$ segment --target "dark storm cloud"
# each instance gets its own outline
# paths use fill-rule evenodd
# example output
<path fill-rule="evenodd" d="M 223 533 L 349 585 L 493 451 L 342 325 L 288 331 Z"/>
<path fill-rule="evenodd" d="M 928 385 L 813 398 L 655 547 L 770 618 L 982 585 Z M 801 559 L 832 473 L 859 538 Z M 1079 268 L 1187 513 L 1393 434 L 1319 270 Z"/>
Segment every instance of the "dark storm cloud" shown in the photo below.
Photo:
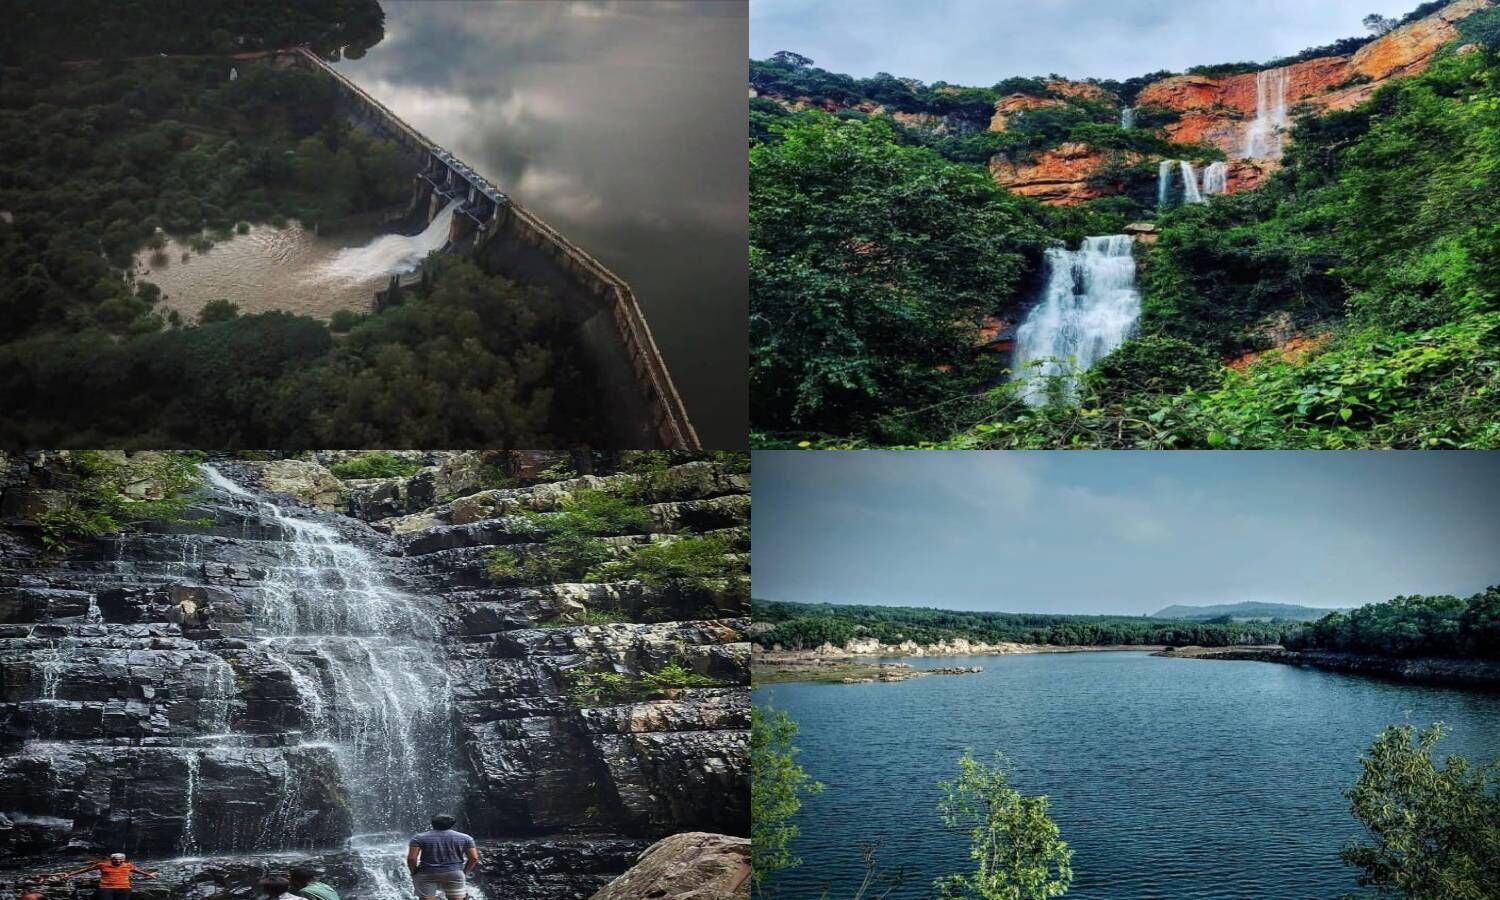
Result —
<path fill-rule="evenodd" d="M 1194 65 L 1242 61 L 1263 61 L 1364 33 L 1360 19 L 1371 12 L 1398 17 L 1418 6 L 1418 0 L 1180 0 L 932 0 L 915 4 L 907 0 L 751 0 L 751 57 L 761 59 L 778 50 L 791 49 L 813 58 L 824 69 L 864 77 L 882 70 L 899 76 L 977 86 L 989 85 L 1009 76 L 1057 73 L 1073 77 L 1125 78 L 1164 69 L 1181 70 Z"/>
<path fill-rule="evenodd" d="M 747 237 L 743 52 L 747 43 L 745 4 L 644 2 L 576 3 L 387 2 L 386 38 L 362 59 L 339 63 L 342 69 L 411 124 L 450 149 L 620 273 L 636 290 L 702 438 L 712 446 L 742 446 L 745 441 Z"/>
<path fill-rule="evenodd" d="M 852 453 L 759 452 L 755 453 L 754 595 L 768 599 L 912 605 L 1017 611 L 1141 614 L 1175 603 L 1206 604 L 1256 600 L 1345 607 L 1411 593 L 1471 593 L 1500 581 L 1500 453 L 1180 452 L 863 452 Z"/>

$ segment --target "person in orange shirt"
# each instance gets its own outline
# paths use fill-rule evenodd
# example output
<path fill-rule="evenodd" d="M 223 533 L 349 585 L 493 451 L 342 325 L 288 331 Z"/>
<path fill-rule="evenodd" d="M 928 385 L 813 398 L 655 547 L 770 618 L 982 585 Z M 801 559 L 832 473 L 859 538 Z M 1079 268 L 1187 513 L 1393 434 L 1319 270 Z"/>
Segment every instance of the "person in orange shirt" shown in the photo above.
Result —
<path fill-rule="evenodd" d="M 95 870 L 100 872 L 96 896 L 97 900 L 129 900 L 131 893 L 131 877 L 133 873 L 138 873 L 146 877 L 156 878 L 159 872 L 142 869 L 127 861 L 125 853 L 113 853 L 108 859 L 97 862 L 73 872 L 61 873 L 61 877 L 70 878 Z"/>

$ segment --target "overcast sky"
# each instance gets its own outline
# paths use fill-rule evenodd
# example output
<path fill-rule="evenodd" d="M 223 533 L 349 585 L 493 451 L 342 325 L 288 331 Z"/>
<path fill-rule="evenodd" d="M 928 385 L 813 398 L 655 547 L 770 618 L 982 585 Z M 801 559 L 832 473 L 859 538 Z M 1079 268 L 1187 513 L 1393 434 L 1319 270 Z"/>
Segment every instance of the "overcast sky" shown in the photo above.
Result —
<path fill-rule="evenodd" d="M 1352 606 L 1410 593 L 1468 595 L 1500 581 L 1500 454 L 1431 452 L 831 452 L 755 452 L 754 457 L 754 594 L 772 600 L 913 605 L 978 610 L 1145 614 L 1170 605 L 1270 601 L 1330 607 Z"/>
<path fill-rule="evenodd" d="M 1073 77 L 1126 78 L 1164 69 L 1180 71 L 1194 65 L 1243 61 L 1264 61 L 1365 32 L 1360 19 L 1373 12 L 1398 18 L 1418 6 L 1420 0 L 1114 0 L 754 0 L 750 0 L 750 56 L 760 60 L 781 49 L 799 51 L 827 70 L 865 78 L 881 71 L 900 76 L 972 86 L 989 86 L 1008 76 L 1057 73 Z"/>

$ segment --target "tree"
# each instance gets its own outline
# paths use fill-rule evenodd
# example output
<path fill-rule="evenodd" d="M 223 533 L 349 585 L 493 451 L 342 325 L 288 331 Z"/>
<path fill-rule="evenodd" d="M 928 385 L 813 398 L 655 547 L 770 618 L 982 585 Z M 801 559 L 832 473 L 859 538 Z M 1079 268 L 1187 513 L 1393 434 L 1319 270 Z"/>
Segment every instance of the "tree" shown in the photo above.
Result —
<path fill-rule="evenodd" d="M 939 784 L 945 795 L 937 807 L 946 826 L 966 832 L 971 842 L 970 857 L 977 862 L 973 874 L 954 874 L 934 882 L 940 897 L 982 900 L 1038 900 L 1065 895 L 1072 878 L 1070 850 L 1047 813 L 1049 802 L 1047 796 L 1025 797 L 1010 784 L 1003 756 L 997 753 L 992 766 L 975 759 L 971 750 L 959 759 L 959 777 Z"/>
<path fill-rule="evenodd" d="M 233 319 L 239 315 L 238 305 L 227 299 L 219 298 L 208 301 L 199 311 L 198 320 L 200 324 L 208 324 L 227 321 Z"/>
<path fill-rule="evenodd" d="M 776 63 L 794 68 L 803 68 L 811 66 L 814 61 L 807 57 L 791 51 L 782 50 L 775 53 L 771 56 L 771 60 Z"/>
<path fill-rule="evenodd" d="M 799 834 L 799 827 L 789 821 L 801 807 L 801 797 L 822 791 L 822 784 L 815 781 L 793 760 L 798 751 L 791 743 L 797 732 L 797 725 L 785 712 L 768 708 L 752 707 L 751 750 L 752 784 L 751 808 L 752 816 L 752 879 L 758 889 L 768 875 L 777 870 L 797 865 L 801 862 L 789 850 L 788 843 Z"/>
<path fill-rule="evenodd" d="M 1005 193 L 979 168 L 951 164 L 927 148 L 899 146 L 885 121 L 845 122 L 815 114 L 778 130 L 783 140 L 750 148 L 750 238 L 752 422 L 771 429 L 794 427 L 847 432 L 895 409 L 924 405 L 968 392 L 978 378 L 951 368 L 977 359 L 978 320 L 1007 299 L 1038 259 L 1045 237 L 1025 201 Z"/>
<path fill-rule="evenodd" d="M 1399 25 L 1396 19 L 1373 13 L 1366 16 L 1362 20 L 1363 26 L 1377 36 L 1386 34 Z"/>
<path fill-rule="evenodd" d="M 1482 900 L 1494 897 L 1494 886 L 1500 883 L 1500 761 L 1472 769 L 1462 757 L 1449 756 L 1441 770 L 1433 762 L 1432 751 L 1445 732 L 1437 723 L 1413 739 L 1413 726 L 1390 726 L 1379 735 L 1362 761 L 1363 772 L 1347 794 L 1353 815 L 1371 832 L 1373 844 L 1353 843 L 1340 853 L 1344 862 L 1360 869 L 1359 884 L 1375 888 L 1378 896 L 1430 900 Z"/>

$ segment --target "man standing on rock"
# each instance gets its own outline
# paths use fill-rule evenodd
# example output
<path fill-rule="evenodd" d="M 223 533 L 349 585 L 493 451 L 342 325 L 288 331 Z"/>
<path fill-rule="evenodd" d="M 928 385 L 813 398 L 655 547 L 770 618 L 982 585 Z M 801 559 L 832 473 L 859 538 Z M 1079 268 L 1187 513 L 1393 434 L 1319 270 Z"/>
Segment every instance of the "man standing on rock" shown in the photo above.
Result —
<path fill-rule="evenodd" d="M 456 821 L 452 815 L 440 814 L 431 819 L 432 830 L 420 833 L 411 838 L 406 862 L 419 897 L 423 900 L 435 900 L 440 892 L 449 900 L 464 900 L 466 889 L 466 876 L 473 873 L 480 858 L 472 836 L 452 829 Z"/>
<path fill-rule="evenodd" d="M 141 869 L 128 861 L 125 853 L 113 853 L 108 859 L 97 862 L 76 871 L 60 874 L 65 878 L 72 878 L 90 871 L 98 870 L 100 874 L 96 894 L 97 900 L 129 900 L 131 893 L 131 877 L 133 873 L 138 873 L 146 877 L 156 878 L 159 872 Z"/>

